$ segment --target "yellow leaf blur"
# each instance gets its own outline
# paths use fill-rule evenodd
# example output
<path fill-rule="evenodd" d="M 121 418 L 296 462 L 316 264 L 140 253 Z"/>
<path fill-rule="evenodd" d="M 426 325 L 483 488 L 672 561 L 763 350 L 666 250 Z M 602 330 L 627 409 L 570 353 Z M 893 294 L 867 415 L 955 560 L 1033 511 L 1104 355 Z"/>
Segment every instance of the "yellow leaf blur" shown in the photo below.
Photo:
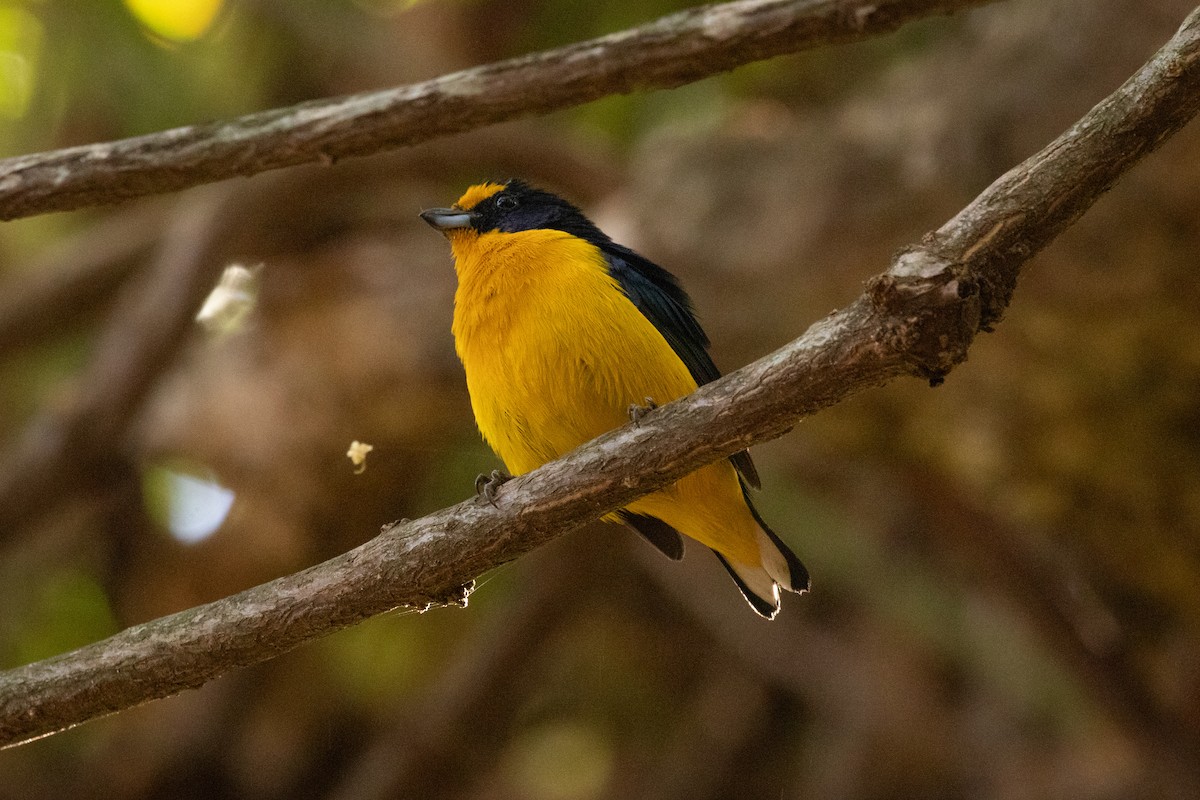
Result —
<path fill-rule="evenodd" d="M 38 62 L 43 40 L 43 28 L 38 18 L 21 8 L 0 6 L 0 117 L 18 119 L 24 116 L 33 94 Z"/>
<path fill-rule="evenodd" d="M 174 41 L 189 41 L 199 38 L 209 29 L 224 4 L 224 0 L 124 0 L 125 5 L 144 27 L 157 36 Z"/>

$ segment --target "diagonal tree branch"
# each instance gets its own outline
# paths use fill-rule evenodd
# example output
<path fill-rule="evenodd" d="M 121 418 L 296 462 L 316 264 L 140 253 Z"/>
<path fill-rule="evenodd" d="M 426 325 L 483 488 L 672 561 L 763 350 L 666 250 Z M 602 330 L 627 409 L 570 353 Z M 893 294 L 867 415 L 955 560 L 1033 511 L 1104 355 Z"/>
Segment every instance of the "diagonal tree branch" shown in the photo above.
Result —
<path fill-rule="evenodd" d="M 288 166 L 366 155 L 500 122 L 577 105 L 612 94 L 680 86 L 748 63 L 827 44 L 850 42 L 893 31 L 907 21 L 989 3 L 995 0 L 739 0 L 682 11 L 639 27 L 555 49 L 461 71 L 421 83 L 255 113 L 229 121 L 183 127 L 129 139 L 0 160 L 0 220 L 111 203 Z"/>
<path fill-rule="evenodd" d="M 201 684 L 233 668 L 265 660 L 312 639 L 396 607 L 465 601 L 474 577 L 708 463 L 753 444 L 782 435 L 801 419 L 860 391 L 908 373 L 937 380 L 964 357 L 981 321 L 999 319 L 1022 266 L 1085 210 L 1132 165 L 1153 150 L 1200 110 L 1200 11 L 1195 9 L 1174 37 L 1138 73 L 1049 146 L 995 182 L 958 215 L 921 243 L 899 253 L 888 271 L 872 280 L 862 297 L 818 323 L 787 346 L 561 458 L 502 487 L 496 507 L 470 500 L 415 521 L 396 523 L 362 546 L 319 565 L 221 600 L 130 628 L 106 640 L 54 658 L 0 674 L 0 745 L 12 745 Z"/>

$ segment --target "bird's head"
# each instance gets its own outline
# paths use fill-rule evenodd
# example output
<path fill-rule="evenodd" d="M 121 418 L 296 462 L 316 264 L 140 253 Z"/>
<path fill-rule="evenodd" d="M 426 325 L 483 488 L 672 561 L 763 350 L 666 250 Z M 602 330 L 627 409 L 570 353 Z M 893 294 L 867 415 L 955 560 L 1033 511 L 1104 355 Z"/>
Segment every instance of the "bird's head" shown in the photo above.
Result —
<path fill-rule="evenodd" d="M 420 216 L 433 227 L 441 231 L 453 241 L 461 237 L 490 233 L 515 233 L 534 230 L 559 230 L 597 244 L 607 242 L 608 238 L 577 208 L 565 200 L 549 192 L 532 187 L 522 181 L 514 179 L 503 183 L 487 182 L 470 187 L 451 208 L 437 208 L 424 211 Z"/>

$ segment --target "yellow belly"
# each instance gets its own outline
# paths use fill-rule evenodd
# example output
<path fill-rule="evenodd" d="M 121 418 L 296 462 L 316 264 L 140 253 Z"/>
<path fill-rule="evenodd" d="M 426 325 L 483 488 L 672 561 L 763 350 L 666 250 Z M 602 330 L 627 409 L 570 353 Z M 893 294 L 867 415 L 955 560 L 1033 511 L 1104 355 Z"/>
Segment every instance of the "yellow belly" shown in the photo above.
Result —
<path fill-rule="evenodd" d="M 664 338 L 623 293 L 608 272 L 598 251 L 586 242 L 559 232 L 539 230 L 513 234 L 471 234 L 452 240 L 459 277 L 454 324 L 456 348 L 464 366 L 474 414 L 481 433 L 513 475 L 525 473 L 626 422 L 630 404 L 666 403 L 696 389 L 695 381 Z M 757 526 L 745 505 L 735 471 L 726 460 L 704 468 L 628 506 L 631 512 L 651 515 L 741 563 L 758 564 Z"/>

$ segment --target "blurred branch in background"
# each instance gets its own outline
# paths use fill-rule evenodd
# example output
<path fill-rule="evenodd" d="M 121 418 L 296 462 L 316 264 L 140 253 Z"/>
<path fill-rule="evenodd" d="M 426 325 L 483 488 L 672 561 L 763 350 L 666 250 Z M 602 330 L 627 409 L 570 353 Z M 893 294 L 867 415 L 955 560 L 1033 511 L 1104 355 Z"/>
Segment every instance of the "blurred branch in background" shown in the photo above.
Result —
<path fill-rule="evenodd" d="M 329 794 L 330 800 L 385 800 L 392 797 L 461 798 L 473 779 L 499 757 L 500 747 L 526 698 L 536 689 L 539 673 L 532 667 L 544 661 L 551 642 L 583 610 L 565 598 L 592 593 L 597 584 L 596 572 L 586 554 L 573 553 L 530 576 L 520 598 L 474 637 L 462 642 L 463 652 L 449 672 L 403 716 L 379 731 L 375 740 L 361 752 L 338 786 Z"/>
<path fill-rule="evenodd" d="M 85 233 L 27 265 L 21 282 L 9 278 L 0 292 L 0 359 L 49 336 L 62 334 L 64 320 L 81 327 L 100 309 L 134 269 L 139 258 L 147 253 L 162 234 L 161 227 L 166 214 L 159 204 L 147 204 L 124 209 L 121 213 L 102 221 Z"/>
<path fill-rule="evenodd" d="M 327 563 L 222 600 L 134 628 L 73 653 L 0 674 L 0 742 L 12 744 L 201 683 L 230 668 L 263 660 L 303 642 L 396 606 L 461 601 L 471 578 L 717 458 L 784 433 L 798 420 L 855 393 L 906 373 L 937 381 L 964 357 L 978 326 L 1000 319 L 1022 266 L 1138 161 L 1182 126 L 1200 108 L 1200 13 L 1198 9 L 1143 69 L 1048 147 L 994 183 L 962 212 L 922 243 L 899 253 L 890 270 L 869 283 L 867 293 L 784 348 L 652 414 L 504 487 L 497 508 L 470 501 L 414 522 L 394 525 L 369 543 Z"/>
<path fill-rule="evenodd" d="M 41 515 L 54 508 L 55 495 L 67 484 L 106 472 L 103 460 L 121 451 L 117 443 L 158 376 L 173 363 L 173 358 L 190 333 L 197 308 L 212 287 L 223 265 L 211 258 L 213 239 L 221 215 L 227 213 L 228 187 L 215 187 L 179 203 L 147 281 L 130 282 L 111 314 L 107 330 L 99 342 L 88 369 L 79 380 L 74 402 L 64 409 L 56 409 L 31 422 L 13 451 L 5 454 L 0 470 L 0 544 L 33 527 Z"/>
<path fill-rule="evenodd" d="M 1018 607 L 1052 652 L 1078 676 L 1114 721 L 1138 736 L 1143 755 L 1177 782 L 1200 787 L 1200 769 L 1193 755 L 1200 751 L 1200 734 L 1189 717 L 1158 702 L 1117 636 L 1112 622 L 1098 602 L 1051 552 L 1033 552 L 1027 543 L 992 513 L 977 507 L 954 490 L 949 476 L 932 474 L 914 464 L 896 464 L 883 475 L 873 475 L 870 464 L 844 465 L 845 471 L 859 476 L 858 480 L 845 480 L 843 471 L 833 474 L 818 464 L 809 462 L 798 465 L 812 485 L 869 515 L 879 514 L 877 525 L 940 533 L 930 548 L 934 558 L 945 563 L 945 571 L 968 585 L 982 586 Z M 911 498 L 900 521 L 888 522 L 873 487 L 881 483 L 892 488 L 898 497 Z"/>
<path fill-rule="evenodd" d="M 288 166 L 366 155 L 515 118 L 573 106 L 616 93 L 675 87 L 751 62 L 822 45 L 854 41 L 892 31 L 908 21 L 992 2 L 985 0 L 742 0 L 680 12 L 640 27 L 562 48 L 451 74 L 425 83 L 252 114 L 229 122 L 184 127 L 132 139 L 0 160 L 0 220 L 111 203 Z"/>

